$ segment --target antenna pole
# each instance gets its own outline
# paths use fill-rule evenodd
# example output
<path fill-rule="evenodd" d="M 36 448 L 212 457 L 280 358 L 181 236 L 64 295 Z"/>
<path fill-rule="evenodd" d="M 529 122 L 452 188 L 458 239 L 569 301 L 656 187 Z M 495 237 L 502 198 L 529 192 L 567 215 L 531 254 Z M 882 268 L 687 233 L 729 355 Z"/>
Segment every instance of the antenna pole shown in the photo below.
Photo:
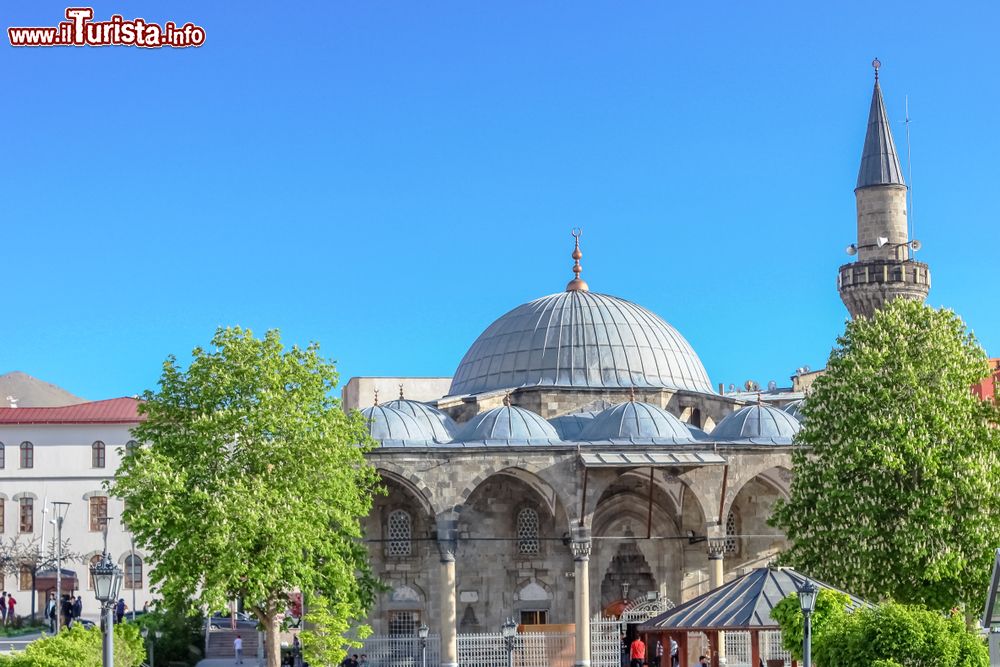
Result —
<path fill-rule="evenodd" d="M 907 216 L 908 228 L 908 238 L 911 242 L 914 238 L 913 225 L 913 207 L 912 198 L 913 186 L 911 156 L 910 133 L 910 119 L 908 107 L 908 95 L 904 97 L 905 103 L 905 129 L 907 149 L 907 157 L 908 183 L 907 194 L 909 199 Z M 909 256 L 909 249 L 907 253 Z"/>

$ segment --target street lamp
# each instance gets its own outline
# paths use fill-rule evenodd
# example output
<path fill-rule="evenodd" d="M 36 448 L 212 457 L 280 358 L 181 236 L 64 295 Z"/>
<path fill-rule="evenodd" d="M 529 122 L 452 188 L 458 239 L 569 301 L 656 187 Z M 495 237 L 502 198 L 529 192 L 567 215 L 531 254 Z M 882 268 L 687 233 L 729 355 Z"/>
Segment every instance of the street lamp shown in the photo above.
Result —
<path fill-rule="evenodd" d="M 504 640 L 508 656 L 508 667 L 513 667 L 513 657 L 514 641 L 517 630 L 517 626 L 513 619 L 509 617 L 501 627 L 501 634 Z"/>
<path fill-rule="evenodd" d="M 426 624 L 422 624 L 417 630 L 417 633 L 420 643 L 422 662 L 422 667 L 426 667 L 426 651 L 429 629 Z"/>
<path fill-rule="evenodd" d="M 114 667 L 113 629 L 114 605 L 120 591 L 122 583 L 122 572 L 112 560 L 107 550 L 107 531 L 109 517 L 102 517 L 103 528 L 104 548 L 101 560 L 90 567 L 90 571 L 94 584 L 95 596 L 101 604 L 104 630 L 103 653 L 103 667 Z"/>
<path fill-rule="evenodd" d="M 815 608 L 818 589 L 811 581 L 806 581 L 801 588 L 798 589 L 798 596 L 804 619 L 803 660 L 803 667 L 811 667 L 811 615 Z"/>
<path fill-rule="evenodd" d="M 57 529 L 56 546 L 57 551 L 56 564 L 56 606 L 55 611 L 56 621 L 55 628 L 57 633 L 61 630 L 62 612 L 61 562 L 62 556 L 62 544 L 61 533 L 64 520 L 68 510 L 69 502 L 53 502 L 54 520 Z"/>
<path fill-rule="evenodd" d="M 157 630 L 153 633 L 153 637 L 149 637 L 150 633 L 148 627 L 143 627 L 140 632 L 140 633 L 144 640 L 148 640 L 149 667 L 155 667 L 155 650 L 154 652 L 155 643 L 154 639 L 157 640 L 161 639 L 163 634 L 161 630 Z"/>

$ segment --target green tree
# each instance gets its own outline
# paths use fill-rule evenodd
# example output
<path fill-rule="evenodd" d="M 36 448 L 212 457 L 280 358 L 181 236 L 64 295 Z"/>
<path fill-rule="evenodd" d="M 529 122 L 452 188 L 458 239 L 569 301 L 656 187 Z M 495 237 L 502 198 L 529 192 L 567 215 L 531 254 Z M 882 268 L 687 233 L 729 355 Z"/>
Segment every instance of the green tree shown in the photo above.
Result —
<path fill-rule="evenodd" d="M 159 588 L 169 609 L 183 609 L 190 599 L 210 610 L 222 609 L 230 599 L 241 598 L 265 628 L 267 667 L 278 667 L 280 618 L 287 606 L 287 594 L 295 589 L 319 594 L 332 601 L 333 619 L 313 630 L 320 635 L 340 634 L 349 622 L 364 619 L 377 587 L 361 539 L 360 519 L 368 514 L 380 479 L 363 457 L 371 442 L 360 414 L 345 414 L 331 394 L 338 380 L 334 365 L 320 356 L 318 346 L 285 349 L 276 330 L 257 340 L 249 330 L 230 328 L 217 330 L 210 349 L 196 348 L 186 371 L 171 356 L 165 361 L 157 392 L 147 391 L 139 409 L 145 420 L 134 430 L 134 437 L 145 445 L 126 453 L 110 492 L 125 500 L 124 520 L 155 562 L 151 582 Z M 335 660 L 339 648 L 329 651 Z"/>
<path fill-rule="evenodd" d="M 1000 434 L 996 404 L 975 398 L 969 388 L 989 373 L 985 354 L 961 320 L 951 311 L 937 310 L 911 300 L 896 299 L 869 319 L 851 320 L 832 353 L 825 374 L 816 381 L 804 407 L 804 426 L 796 441 L 804 447 L 792 454 L 795 472 L 789 501 L 778 504 L 771 523 L 785 531 L 792 544 L 782 561 L 868 599 L 892 598 L 944 611 L 962 603 L 971 614 L 980 610 L 990 574 L 993 550 L 1000 541 Z"/>
<path fill-rule="evenodd" d="M 801 661 L 804 638 L 804 620 L 797 593 L 793 593 L 780 601 L 771 611 L 772 618 L 777 621 L 781 629 L 783 647 L 797 660 Z M 825 588 L 821 588 L 818 592 L 811 620 L 813 641 L 815 644 L 829 628 L 839 626 L 852 599 L 845 593 Z"/>

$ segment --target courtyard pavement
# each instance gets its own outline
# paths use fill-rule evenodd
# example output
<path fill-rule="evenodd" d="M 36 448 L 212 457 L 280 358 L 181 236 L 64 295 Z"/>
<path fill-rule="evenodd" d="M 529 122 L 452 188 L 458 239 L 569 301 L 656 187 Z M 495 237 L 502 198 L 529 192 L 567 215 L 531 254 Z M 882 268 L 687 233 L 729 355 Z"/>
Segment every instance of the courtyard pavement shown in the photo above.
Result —
<path fill-rule="evenodd" d="M 197 665 L 197 667 L 232 667 L 237 664 L 233 658 L 212 658 L 201 660 Z M 258 662 L 256 657 L 246 657 L 243 662 L 244 667 L 257 667 Z"/>

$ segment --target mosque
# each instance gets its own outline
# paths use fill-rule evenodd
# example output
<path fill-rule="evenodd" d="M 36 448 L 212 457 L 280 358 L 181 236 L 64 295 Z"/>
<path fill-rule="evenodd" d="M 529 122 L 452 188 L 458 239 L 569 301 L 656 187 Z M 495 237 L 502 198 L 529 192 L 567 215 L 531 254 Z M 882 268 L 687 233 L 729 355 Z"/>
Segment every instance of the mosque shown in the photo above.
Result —
<path fill-rule="evenodd" d="M 423 623 L 440 636 L 441 665 L 457 665 L 456 635 L 497 630 L 507 617 L 528 626 L 575 624 L 575 665 L 590 665 L 589 620 L 600 614 L 615 616 L 644 603 L 681 603 L 775 557 L 787 545 L 784 536 L 766 523 L 777 500 L 788 495 L 795 434 L 800 430 L 799 395 L 726 394 L 714 388 L 701 361 L 683 335 L 658 315 L 623 298 L 592 291 L 581 277 L 580 233 L 576 234 L 574 275 L 564 290 L 520 305 L 492 322 L 468 349 L 445 389 L 435 396 L 405 396 L 406 381 L 398 397 L 363 408 L 378 446 L 370 455 L 389 492 L 377 500 L 366 527 L 374 570 L 389 586 L 372 611 L 370 622 L 378 635 L 412 636 Z M 930 287 L 929 266 L 911 259 L 919 244 L 908 239 L 905 184 L 880 91 L 877 60 L 875 82 L 856 189 L 858 241 L 848 249 L 854 260 L 838 269 L 837 288 L 852 317 L 865 317 L 893 297 L 924 299 Z M 356 388 L 363 379 L 354 378 L 345 390 L 346 407 L 359 407 Z M 423 384 L 424 393 L 444 384 Z"/>

